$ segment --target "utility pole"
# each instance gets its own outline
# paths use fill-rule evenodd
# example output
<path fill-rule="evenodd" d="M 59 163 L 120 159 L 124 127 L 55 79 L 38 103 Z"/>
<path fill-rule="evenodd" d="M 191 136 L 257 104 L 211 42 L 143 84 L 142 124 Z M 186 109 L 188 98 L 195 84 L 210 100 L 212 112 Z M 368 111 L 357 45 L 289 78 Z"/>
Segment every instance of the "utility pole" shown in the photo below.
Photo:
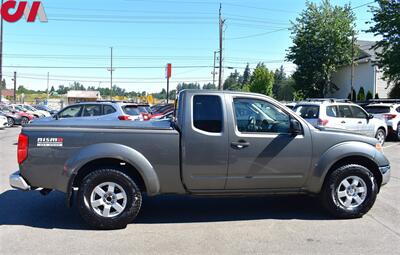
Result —
<path fill-rule="evenodd" d="M 352 50 L 351 71 L 351 83 L 350 100 L 353 100 L 353 94 L 354 84 L 354 65 L 355 51 L 354 47 L 355 41 L 355 37 L 354 32 L 353 30 L 352 37 Z M 355 101 L 357 99 L 355 98 L 354 98 Z"/>
<path fill-rule="evenodd" d="M 13 77 L 14 85 L 14 92 L 13 99 L 15 105 L 16 102 L 16 91 L 17 77 L 17 72 L 14 72 L 14 79 Z"/>
<path fill-rule="evenodd" d="M 49 71 L 47 74 L 47 100 L 46 105 L 49 99 Z"/>
<path fill-rule="evenodd" d="M 3 61 L 3 19 L 4 18 L 0 17 L 0 30 L 1 28 L 0 35 L 0 85 L 1 83 L 0 90 L 0 103 L 2 100 L 2 86 L 3 76 L 2 71 L 3 63 L 2 59 Z M 5 0 L 1 0 L 1 6 L 3 5 L 3 1 Z"/>
<path fill-rule="evenodd" d="M 218 52 L 219 51 L 214 51 L 214 57 L 213 70 L 212 75 L 213 73 L 213 84 L 215 87 L 215 80 L 216 70 L 215 72 L 216 66 L 216 55 Z"/>
<path fill-rule="evenodd" d="M 222 12 L 221 14 L 222 9 L 222 5 L 220 2 L 219 15 L 219 75 L 219 80 L 218 89 L 221 90 L 222 90 L 222 66 L 223 44 L 223 28 L 225 20 L 222 19 Z"/>
<path fill-rule="evenodd" d="M 112 100 L 113 86 L 113 71 L 116 69 L 113 69 L 113 47 L 110 47 L 111 51 L 111 59 L 110 57 L 111 64 L 110 68 L 107 70 L 110 71 L 110 100 Z"/>

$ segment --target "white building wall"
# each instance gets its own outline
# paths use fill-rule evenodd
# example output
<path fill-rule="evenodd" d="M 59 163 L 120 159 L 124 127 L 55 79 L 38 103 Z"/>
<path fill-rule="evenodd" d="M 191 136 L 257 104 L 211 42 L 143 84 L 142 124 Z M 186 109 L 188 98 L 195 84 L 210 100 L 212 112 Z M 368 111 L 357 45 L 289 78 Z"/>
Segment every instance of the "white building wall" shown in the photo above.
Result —
<path fill-rule="evenodd" d="M 375 95 L 375 73 L 374 71 L 375 67 L 369 62 L 363 62 L 355 65 L 354 70 L 354 78 L 353 85 L 357 95 L 361 86 L 362 88 L 363 86 L 366 96 L 369 90 Z M 332 77 L 333 83 L 340 89 L 328 95 L 326 97 L 343 98 L 347 98 L 351 90 L 351 66 L 347 66 L 338 70 Z"/>
<path fill-rule="evenodd" d="M 389 98 L 389 94 L 391 87 L 387 88 L 388 84 L 387 82 L 383 80 L 383 72 L 376 68 L 377 69 L 376 74 L 376 93 L 378 93 L 379 98 Z"/>

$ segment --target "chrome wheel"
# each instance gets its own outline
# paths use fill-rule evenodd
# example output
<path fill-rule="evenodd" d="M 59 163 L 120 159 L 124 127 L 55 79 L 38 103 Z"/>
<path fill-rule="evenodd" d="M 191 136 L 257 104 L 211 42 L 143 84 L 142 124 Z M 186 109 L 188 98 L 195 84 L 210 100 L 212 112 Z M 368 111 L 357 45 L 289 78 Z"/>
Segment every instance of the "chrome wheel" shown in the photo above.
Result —
<path fill-rule="evenodd" d="M 367 194 L 367 186 L 363 179 L 357 176 L 350 176 L 341 181 L 336 191 L 339 203 L 343 206 L 348 209 L 354 208 L 359 206 L 365 201 Z"/>
<path fill-rule="evenodd" d="M 13 119 L 9 117 L 8 119 L 7 117 L 7 127 L 11 127 L 14 126 L 14 120 Z"/>
<path fill-rule="evenodd" d="M 98 185 L 94 188 L 91 194 L 90 198 L 90 202 L 91 206 L 95 212 L 99 215 L 103 217 L 114 217 L 122 213 L 126 207 L 127 201 L 127 196 L 125 190 L 119 185 L 113 182 L 106 182 Z"/>
<path fill-rule="evenodd" d="M 377 139 L 379 143 L 383 145 L 385 141 L 385 135 L 384 131 L 380 130 L 379 129 L 376 135 L 376 139 Z"/>

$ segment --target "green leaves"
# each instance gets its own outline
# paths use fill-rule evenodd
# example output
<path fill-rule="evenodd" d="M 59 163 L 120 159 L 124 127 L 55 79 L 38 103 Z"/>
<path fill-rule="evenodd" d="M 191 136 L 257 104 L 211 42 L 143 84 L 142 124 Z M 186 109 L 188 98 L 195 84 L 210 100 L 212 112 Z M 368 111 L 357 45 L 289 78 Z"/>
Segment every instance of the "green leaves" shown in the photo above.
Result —
<path fill-rule="evenodd" d="M 382 40 L 377 43 L 373 48 L 377 53 L 377 59 L 376 63 L 378 67 L 382 69 L 385 79 L 393 84 L 389 95 L 393 98 L 400 98 L 400 24 L 400 1 L 396 0 L 377 0 L 379 7 L 370 9 L 374 15 L 373 20 L 376 23 L 368 30 L 371 32 L 382 37 Z"/>
<path fill-rule="evenodd" d="M 270 71 L 262 64 L 261 64 L 256 67 L 256 68 L 253 73 L 250 80 L 249 88 L 250 92 L 259 93 L 270 96 L 272 96 L 272 88 L 274 81 L 274 73 Z"/>
<path fill-rule="evenodd" d="M 328 0 L 324 0 L 318 7 L 315 3 L 307 3 L 307 8 L 300 15 L 292 25 L 292 32 L 293 46 L 289 47 L 289 52 L 286 57 L 289 61 L 293 61 L 298 67 L 293 76 L 296 82 L 295 89 L 302 92 L 307 97 L 322 97 L 327 93 L 337 89 L 337 86 L 331 82 L 331 76 L 339 67 L 350 63 L 352 58 L 352 37 L 354 34 L 354 22 L 355 18 L 348 4 L 343 7 L 337 6 L 332 6 Z"/>

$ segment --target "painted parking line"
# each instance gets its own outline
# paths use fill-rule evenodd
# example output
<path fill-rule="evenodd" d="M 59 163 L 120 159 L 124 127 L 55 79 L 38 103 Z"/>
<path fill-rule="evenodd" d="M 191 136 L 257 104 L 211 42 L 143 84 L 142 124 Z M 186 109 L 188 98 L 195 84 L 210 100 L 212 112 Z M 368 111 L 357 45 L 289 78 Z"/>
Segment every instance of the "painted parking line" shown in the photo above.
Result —
<path fill-rule="evenodd" d="M 390 145 L 382 147 L 385 149 L 385 148 L 389 148 L 397 145 L 400 145 L 400 144 L 392 144 Z"/>

